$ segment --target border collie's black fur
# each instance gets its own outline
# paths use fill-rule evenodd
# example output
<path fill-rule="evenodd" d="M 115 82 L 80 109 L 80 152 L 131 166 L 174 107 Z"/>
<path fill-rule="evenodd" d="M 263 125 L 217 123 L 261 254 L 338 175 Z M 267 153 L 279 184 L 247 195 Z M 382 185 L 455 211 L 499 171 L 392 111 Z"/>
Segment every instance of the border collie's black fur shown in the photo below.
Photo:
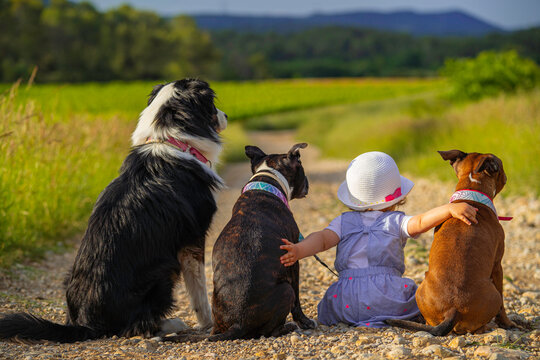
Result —
<path fill-rule="evenodd" d="M 147 108 L 142 112 L 132 139 L 134 147 L 123 163 L 119 176 L 108 185 L 98 198 L 88 222 L 88 226 L 67 282 L 66 298 L 68 307 L 66 325 L 61 325 L 23 313 L 5 315 L 0 320 L 0 339 L 10 338 L 72 342 L 109 336 L 149 336 L 181 330 L 183 323 L 178 319 L 165 320 L 174 308 L 173 290 L 181 272 L 201 328 L 208 328 L 213 325 L 206 290 L 204 267 L 204 246 L 206 233 L 216 209 L 214 194 L 222 185 L 222 181 L 213 169 L 192 156 L 162 141 L 172 136 L 198 149 L 214 165 L 222 147 L 218 134 L 226 125 L 226 116 L 214 106 L 214 93 L 205 81 L 186 79 L 155 87 L 150 96 Z M 147 143 L 148 138 L 155 141 Z"/>

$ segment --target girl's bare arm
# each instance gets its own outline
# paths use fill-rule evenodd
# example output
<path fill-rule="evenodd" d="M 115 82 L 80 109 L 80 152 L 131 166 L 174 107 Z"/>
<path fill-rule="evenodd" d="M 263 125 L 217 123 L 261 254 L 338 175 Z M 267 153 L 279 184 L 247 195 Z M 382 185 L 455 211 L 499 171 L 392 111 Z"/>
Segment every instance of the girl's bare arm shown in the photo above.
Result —
<path fill-rule="evenodd" d="M 339 241 L 338 235 L 332 231 L 327 229 L 326 229 L 312 233 L 309 235 L 301 242 L 294 244 L 286 239 L 281 240 L 286 244 L 280 246 L 280 249 L 286 250 L 288 252 L 280 257 L 280 262 L 286 266 L 290 266 L 300 259 L 307 257 L 326 250 L 337 245 Z"/>

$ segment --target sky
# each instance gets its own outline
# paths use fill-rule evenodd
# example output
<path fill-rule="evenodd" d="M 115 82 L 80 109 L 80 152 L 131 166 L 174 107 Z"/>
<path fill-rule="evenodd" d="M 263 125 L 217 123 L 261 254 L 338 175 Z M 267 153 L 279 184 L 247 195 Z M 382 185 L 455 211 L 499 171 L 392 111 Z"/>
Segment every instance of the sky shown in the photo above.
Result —
<path fill-rule="evenodd" d="M 138 9 L 152 10 L 163 15 L 173 15 L 181 13 L 193 14 L 208 13 L 220 13 L 250 15 L 281 15 L 304 16 L 317 12 L 328 13 L 342 12 L 354 10 L 372 10 L 386 12 L 401 10 L 412 10 L 420 12 L 437 12 L 451 10 L 462 10 L 494 25 L 510 30 L 524 28 L 531 26 L 540 25 L 540 0 L 273 0 L 267 1 L 251 0 L 112 0 L 89 0 L 100 9 L 105 10 L 127 2 Z"/>

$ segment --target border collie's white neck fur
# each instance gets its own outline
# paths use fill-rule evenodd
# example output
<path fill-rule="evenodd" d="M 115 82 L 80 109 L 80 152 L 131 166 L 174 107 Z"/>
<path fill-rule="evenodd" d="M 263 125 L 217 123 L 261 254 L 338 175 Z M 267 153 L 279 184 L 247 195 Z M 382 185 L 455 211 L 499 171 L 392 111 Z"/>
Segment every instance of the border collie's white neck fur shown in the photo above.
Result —
<path fill-rule="evenodd" d="M 187 143 L 198 150 L 212 163 L 212 168 L 218 161 L 222 149 L 222 145 L 206 138 L 193 136 L 182 133 L 174 129 L 165 129 L 157 130 L 153 125 L 158 112 L 163 105 L 172 98 L 176 97 L 176 90 L 173 83 L 169 83 L 161 88 L 151 103 L 141 112 L 137 126 L 132 135 L 132 145 L 136 146 L 144 144 L 148 138 L 164 140 L 172 137 L 181 141 Z M 218 116 L 222 117 L 226 116 L 220 111 L 218 111 Z M 153 149 L 157 146 L 164 146 L 159 144 L 154 144 Z M 220 117 L 220 125 L 224 122 Z"/>

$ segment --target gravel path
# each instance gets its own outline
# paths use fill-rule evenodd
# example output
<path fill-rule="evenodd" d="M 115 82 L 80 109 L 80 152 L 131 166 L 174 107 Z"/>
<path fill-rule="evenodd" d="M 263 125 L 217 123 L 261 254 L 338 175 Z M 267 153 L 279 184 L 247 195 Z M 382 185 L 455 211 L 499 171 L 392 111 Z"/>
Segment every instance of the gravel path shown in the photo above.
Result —
<path fill-rule="evenodd" d="M 337 359 L 397 359 L 401 358 L 422 359 L 444 358 L 515 359 L 540 358 L 540 205 L 540 198 L 514 198 L 497 198 L 495 202 L 500 214 L 514 216 L 514 221 L 503 223 L 506 233 L 506 251 L 503 261 L 505 276 L 505 305 L 510 317 L 526 325 L 527 331 L 498 329 L 493 323 L 490 332 L 481 335 L 449 336 L 437 339 L 426 333 L 413 333 L 394 328 L 382 329 L 356 328 L 342 325 L 332 327 L 320 326 L 314 330 L 300 331 L 278 338 L 268 338 L 210 343 L 205 341 L 197 344 L 164 344 L 150 339 L 136 338 L 115 338 L 69 344 L 18 344 L 0 341 L 0 359 L 238 359 L 309 359 L 314 358 Z M 0 312 L 28 311 L 54 321 L 63 322 L 65 317 L 65 304 L 62 281 L 74 258 L 75 251 L 64 254 L 49 254 L 44 262 L 16 266 L 9 271 L 0 271 Z M 320 160 L 316 149 L 309 147 L 301 154 L 310 182 L 310 193 L 306 199 L 292 201 L 291 207 L 304 236 L 323 227 L 344 209 L 337 200 L 335 195 L 348 163 L 343 161 Z M 206 268 L 209 291 L 211 295 L 211 251 L 213 242 L 228 219 L 241 187 L 250 178 L 248 163 L 228 165 L 221 173 L 230 188 L 220 194 L 218 211 L 208 239 Z M 312 258 L 301 260 L 301 300 L 305 314 L 316 319 L 316 306 L 335 277 Z M 407 174 L 416 184 L 403 209 L 406 213 L 415 214 L 446 202 L 455 184 L 413 178 L 412 174 Z M 427 257 L 432 236 L 431 232 L 415 240 L 410 240 L 405 249 L 407 270 L 405 275 L 420 283 L 427 268 Z M 288 132 L 251 134 L 252 143 L 258 145 L 266 152 L 286 152 L 294 142 L 292 134 Z M 189 310 L 184 287 L 180 285 L 177 315 L 192 326 L 196 325 L 195 315 Z M 319 257 L 332 266 L 336 250 L 329 250 Z M 449 166 L 442 161 L 440 166 Z"/>

